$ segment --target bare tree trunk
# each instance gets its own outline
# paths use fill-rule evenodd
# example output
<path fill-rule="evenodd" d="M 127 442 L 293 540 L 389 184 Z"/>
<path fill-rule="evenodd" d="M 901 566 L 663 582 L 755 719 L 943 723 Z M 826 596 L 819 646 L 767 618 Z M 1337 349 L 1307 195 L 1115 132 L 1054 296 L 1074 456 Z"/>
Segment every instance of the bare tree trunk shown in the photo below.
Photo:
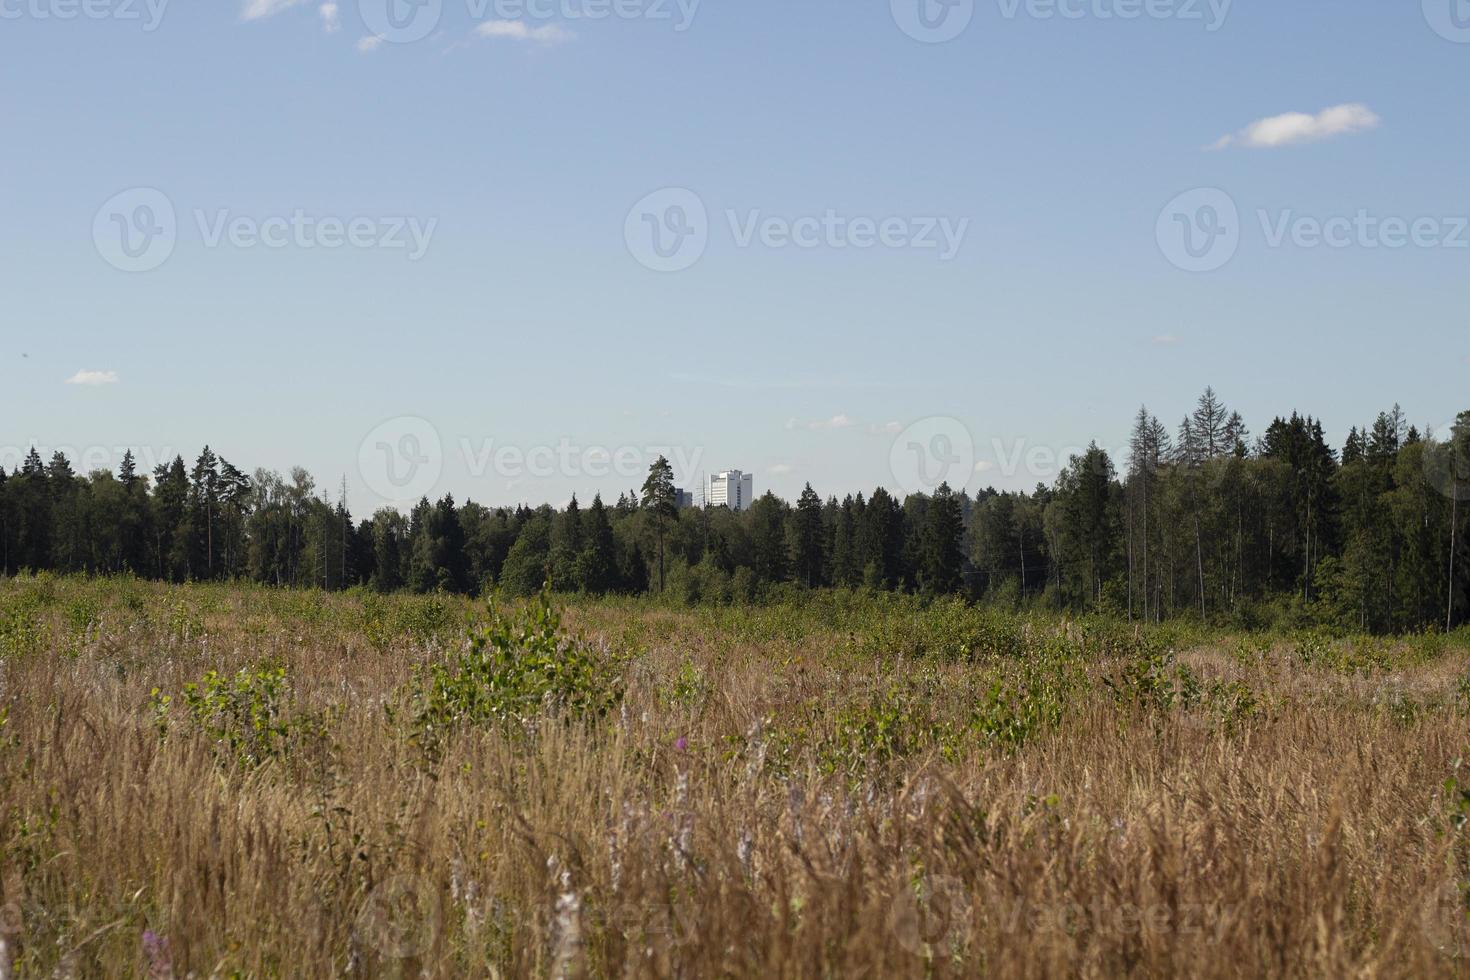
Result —
<path fill-rule="evenodd" d="M 1130 493 L 1128 512 L 1128 613 L 1128 622 L 1133 623 L 1134 614 L 1134 548 L 1135 544 L 1133 529 L 1133 499 Z"/>
<path fill-rule="evenodd" d="M 1452 512 L 1447 600 L 1446 633 L 1453 627 L 1453 616 L 1455 592 L 1455 583 L 1454 578 L 1457 541 L 1458 505 L 1458 486 L 1452 482 Z"/>
<path fill-rule="evenodd" d="M 1018 537 L 1020 558 L 1021 578 L 1021 587 L 1020 592 L 1022 600 L 1024 601 L 1026 594 L 1027 571 L 1026 564 L 1026 554 L 1024 544 L 1024 527 L 1018 528 Z"/>
<path fill-rule="evenodd" d="M 1310 601 L 1311 546 L 1311 495 L 1309 490 L 1307 501 L 1308 501 L 1306 526 L 1304 530 L 1304 566 L 1303 595 L 1304 603 Z"/>
<path fill-rule="evenodd" d="M 1143 496 L 1143 584 L 1144 606 L 1143 615 L 1146 622 L 1149 617 L 1149 595 L 1150 589 L 1149 566 L 1148 501 L 1148 480 L 1147 471 L 1145 471 L 1143 482 L 1144 491 Z"/>
<path fill-rule="evenodd" d="M 1202 553 L 1202 536 L 1197 506 L 1194 519 L 1196 535 L 1198 581 L 1201 615 L 1202 622 L 1206 617 L 1205 584 L 1204 569 Z"/>

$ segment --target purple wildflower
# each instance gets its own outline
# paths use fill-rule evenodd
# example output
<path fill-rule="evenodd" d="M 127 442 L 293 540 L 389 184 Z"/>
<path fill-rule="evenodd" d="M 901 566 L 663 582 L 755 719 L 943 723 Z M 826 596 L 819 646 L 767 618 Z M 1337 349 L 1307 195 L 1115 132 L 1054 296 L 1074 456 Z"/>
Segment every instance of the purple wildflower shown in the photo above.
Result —
<path fill-rule="evenodd" d="M 168 939 L 149 929 L 142 934 L 142 949 L 149 963 L 148 977 L 152 980 L 170 980 L 174 977 Z"/>

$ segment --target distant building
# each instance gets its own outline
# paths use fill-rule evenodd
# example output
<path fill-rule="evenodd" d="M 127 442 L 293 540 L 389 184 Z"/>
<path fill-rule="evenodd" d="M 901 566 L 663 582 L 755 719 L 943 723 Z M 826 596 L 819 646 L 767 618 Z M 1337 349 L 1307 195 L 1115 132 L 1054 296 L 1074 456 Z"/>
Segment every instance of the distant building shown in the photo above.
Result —
<path fill-rule="evenodd" d="M 679 488 L 674 489 L 675 504 L 678 509 L 688 509 L 694 507 L 695 502 L 693 493 Z"/>
<path fill-rule="evenodd" d="M 708 506 L 723 506 L 737 512 L 748 510 L 754 502 L 753 475 L 744 473 L 739 470 L 730 470 L 710 478 L 707 489 L 706 499 Z"/>

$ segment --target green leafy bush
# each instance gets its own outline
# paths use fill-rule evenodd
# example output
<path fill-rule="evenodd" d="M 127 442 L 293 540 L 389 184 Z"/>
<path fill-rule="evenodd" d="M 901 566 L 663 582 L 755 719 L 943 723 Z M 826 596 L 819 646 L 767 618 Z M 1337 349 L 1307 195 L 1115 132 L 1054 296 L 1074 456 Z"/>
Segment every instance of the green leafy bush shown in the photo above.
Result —
<path fill-rule="evenodd" d="M 506 722 L 525 731 L 533 730 L 540 717 L 600 718 L 621 701 L 623 690 L 621 671 L 611 656 L 579 638 L 566 635 L 548 587 L 525 607 L 505 609 L 491 596 L 488 621 L 471 632 L 467 647 L 443 661 L 421 668 L 414 725 L 420 744 L 433 746 L 443 734 L 459 726 Z"/>
<path fill-rule="evenodd" d="M 285 668 L 274 665 L 266 665 L 225 676 L 211 670 L 197 683 L 185 684 L 178 703 L 183 713 L 183 724 L 190 730 L 202 733 L 216 742 L 220 756 L 246 767 L 253 767 L 283 755 L 303 725 L 288 714 L 289 684 Z M 151 692 L 154 717 L 161 734 L 169 733 L 175 700 L 156 688 Z"/>

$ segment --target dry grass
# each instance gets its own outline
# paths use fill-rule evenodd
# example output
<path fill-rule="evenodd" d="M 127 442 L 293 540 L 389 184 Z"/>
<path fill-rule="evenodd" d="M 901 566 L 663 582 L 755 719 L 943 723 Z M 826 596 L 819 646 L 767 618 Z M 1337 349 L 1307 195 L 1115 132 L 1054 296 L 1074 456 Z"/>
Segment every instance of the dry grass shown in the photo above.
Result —
<path fill-rule="evenodd" d="M 1173 665 L 1154 648 L 1096 654 L 1076 625 L 1028 624 L 1056 690 L 1025 672 L 1027 657 L 911 655 L 886 621 L 835 623 L 795 612 L 709 615 L 606 605 L 574 606 L 573 628 L 627 656 L 622 709 L 592 723 L 542 716 L 533 727 L 487 724 L 456 729 L 432 755 L 412 736 L 413 667 L 458 645 L 465 605 L 269 593 L 261 590 L 35 581 L 0 583 L 0 936 L 0 976 L 792 976 L 1470 976 L 1470 832 L 1454 767 L 1470 746 L 1470 660 L 1461 645 L 1325 643 L 1306 662 L 1295 644 L 1194 638 Z M 263 764 L 243 763 L 210 735 L 180 723 L 179 695 L 188 681 L 278 660 L 287 670 L 284 748 Z M 1058 722 L 1018 723 L 1031 701 L 1058 707 Z M 176 695 L 161 737 L 152 689 Z"/>

